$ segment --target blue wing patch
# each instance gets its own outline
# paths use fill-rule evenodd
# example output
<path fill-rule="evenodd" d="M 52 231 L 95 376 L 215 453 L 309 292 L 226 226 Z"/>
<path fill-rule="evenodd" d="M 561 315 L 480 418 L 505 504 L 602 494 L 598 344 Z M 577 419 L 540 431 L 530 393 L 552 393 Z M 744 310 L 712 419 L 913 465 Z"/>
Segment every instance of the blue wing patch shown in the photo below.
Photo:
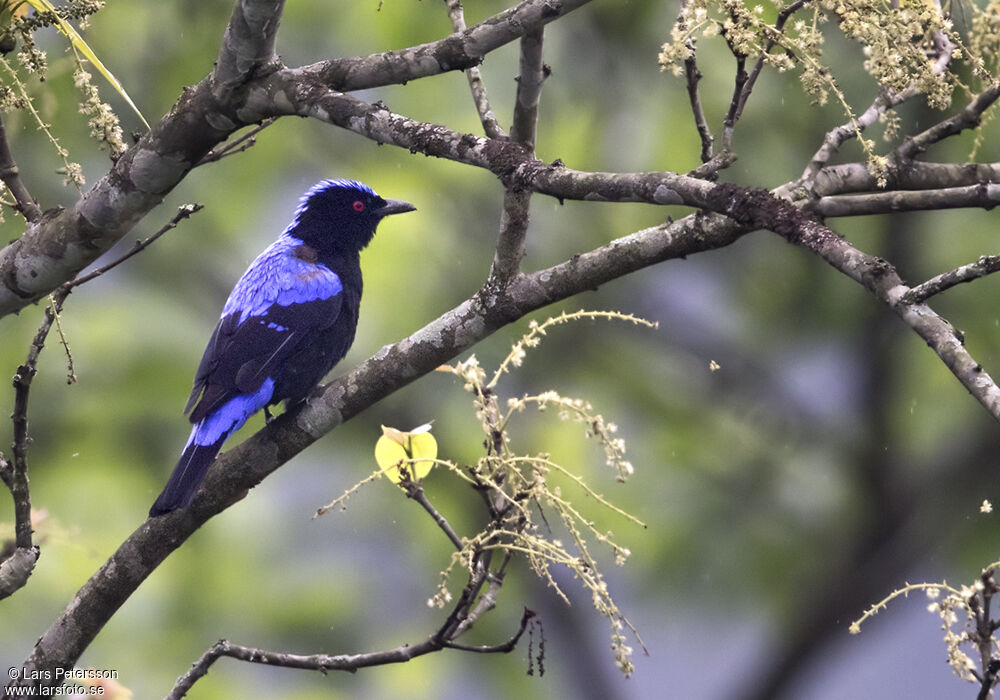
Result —
<path fill-rule="evenodd" d="M 303 241 L 285 233 L 257 257 L 237 283 L 224 306 L 221 317 L 224 318 L 232 314 L 239 314 L 237 326 L 253 317 L 264 316 L 273 305 L 284 306 L 328 299 L 340 293 L 344 287 L 338 275 L 324 265 L 309 260 L 296 254 L 296 250 L 303 246 Z"/>
<path fill-rule="evenodd" d="M 248 418 L 266 405 L 273 395 L 274 382 L 271 378 L 267 378 L 255 393 L 238 395 L 228 401 L 196 425 L 192 431 L 185 449 L 192 444 L 204 446 L 212 445 L 225 436 L 227 437 L 244 425 Z"/>

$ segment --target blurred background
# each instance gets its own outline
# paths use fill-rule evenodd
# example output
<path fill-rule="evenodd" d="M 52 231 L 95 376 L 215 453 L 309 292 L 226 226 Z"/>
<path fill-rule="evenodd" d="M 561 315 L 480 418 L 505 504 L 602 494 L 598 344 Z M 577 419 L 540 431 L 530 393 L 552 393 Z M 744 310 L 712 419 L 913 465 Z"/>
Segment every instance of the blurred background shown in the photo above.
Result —
<path fill-rule="evenodd" d="M 190 695 L 194 698 L 720 698 L 974 697 L 978 689 L 954 678 L 946 665 L 940 625 L 920 594 L 896 602 L 851 637 L 849 622 L 907 580 L 971 582 L 999 551 L 998 516 L 979 513 L 982 499 L 998 499 L 996 451 L 1000 429 L 920 340 L 854 283 L 771 233 L 755 233 L 724 250 L 662 264 L 535 314 L 539 321 L 564 309 L 617 309 L 659 322 L 658 330 L 586 321 L 553 330 L 499 390 L 513 396 L 550 389 L 587 399 L 621 430 L 637 473 L 626 485 L 616 484 L 599 447 L 552 415 L 523 414 L 513 434 L 524 452 L 547 451 L 649 527 L 593 511 L 633 555 L 622 569 L 595 545 L 614 596 L 641 633 L 649 656 L 636 647 L 634 676 L 627 680 L 615 669 L 606 623 L 567 572 L 559 572 L 570 607 L 517 562 L 493 611 L 468 635 L 467 643 L 499 644 L 515 630 L 524 605 L 539 612 L 545 630 L 545 676 L 528 676 L 527 644 L 504 656 L 445 652 L 352 675 L 280 670 L 221 659 Z M 491 173 L 385 146 L 314 121 L 286 119 L 265 130 L 250 151 L 194 171 L 108 258 L 157 230 L 183 202 L 199 202 L 205 209 L 127 264 L 73 293 L 61 318 L 80 382 L 67 387 L 65 354 L 51 335 L 32 388 L 30 461 L 33 505 L 44 510 L 42 556 L 28 586 L 0 605 L 0 666 L 18 665 L 82 584 L 141 522 L 172 468 L 190 427 L 182 413 L 197 363 L 229 290 L 251 259 L 285 227 L 301 193 L 324 176 L 361 178 L 387 197 L 411 200 L 419 212 L 387 221 L 363 258 L 366 286 L 357 341 L 336 374 L 413 331 L 476 292 L 492 260 L 503 191 Z M 295 653 L 372 651 L 417 642 L 437 628 L 445 614 L 426 605 L 449 558 L 449 544 L 428 516 L 386 481 L 374 483 L 349 499 L 347 510 L 311 520 L 312 512 L 370 473 L 380 423 L 405 429 L 433 420 L 442 458 L 475 461 L 482 443 L 468 397 L 454 377 L 433 373 L 368 410 L 287 464 L 237 505 L 206 525 L 152 575 L 84 654 L 79 666 L 115 670 L 137 698 L 160 697 L 216 639 Z M 543 90 L 538 155 L 579 169 L 687 171 L 698 164 L 699 146 L 682 81 L 659 72 L 656 59 L 678 10 L 676 1 L 595 2 L 548 27 L 544 58 L 553 71 Z M 179 0 L 168 3 L 108 3 L 85 36 L 152 122 L 211 69 L 232 0 Z M 278 48 L 288 65 L 404 47 L 442 37 L 451 30 L 443 2 L 288 2 Z M 837 106 L 810 106 L 793 76 L 764 73 L 736 132 L 737 163 L 722 179 L 769 188 L 797 177 L 829 128 L 845 121 Z M 865 251 L 889 258 L 912 283 L 997 251 L 995 214 L 978 210 L 837 220 L 833 226 Z M 524 269 L 543 267 L 689 210 L 633 204 L 563 203 L 535 196 Z M 51 74 L 34 92 L 38 110 L 93 184 L 110 166 L 81 123 L 65 47 L 49 29 L 38 40 L 50 52 Z M 481 130 L 462 73 L 451 74 L 360 94 L 407 116 L 478 134 Z M 1000 281 L 994 277 L 951 290 L 933 305 L 965 332 L 970 352 L 995 376 L 1000 374 Z M 61 186 L 60 161 L 48 141 L 19 113 L 4 116 L 24 181 L 45 208 L 73 203 L 79 192 Z M 731 95 L 734 63 L 718 42 L 701 47 L 702 98 L 717 135 Z M 465 535 L 481 518 L 478 500 L 456 478 L 440 470 L 425 480 L 429 496 Z M 876 92 L 855 47 L 831 36 L 825 55 L 855 107 L 864 109 Z M 500 122 L 509 127 L 519 52 L 515 43 L 490 55 L 481 68 Z M 0 321 L 0 374 L 13 375 L 43 313 L 34 307 Z M 486 367 L 495 367 L 527 326 L 527 318 L 473 349 Z M 939 145 L 928 158 L 963 161 L 971 149 L 971 135 Z M 506 7 L 498 0 L 466 2 L 469 25 Z M 102 85 L 128 132 L 141 128 L 136 118 Z M 940 118 L 916 105 L 903 111 L 904 126 Z M 997 160 L 996 129 L 988 128 L 980 160 Z M 8 212 L 3 240 L 20 236 L 22 224 Z M 13 522 L 10 498 L 0 497 L 0 521 Z M 14 403 L 9 383 L 2 382 L 0 412 Z M 862 159 L 856 145 L 847 145 L 842 160 Z M 10 442 L 10 425 L 0 424 L 0 445 Z M 236 440 L 261 426 L 258 416 Z"/>

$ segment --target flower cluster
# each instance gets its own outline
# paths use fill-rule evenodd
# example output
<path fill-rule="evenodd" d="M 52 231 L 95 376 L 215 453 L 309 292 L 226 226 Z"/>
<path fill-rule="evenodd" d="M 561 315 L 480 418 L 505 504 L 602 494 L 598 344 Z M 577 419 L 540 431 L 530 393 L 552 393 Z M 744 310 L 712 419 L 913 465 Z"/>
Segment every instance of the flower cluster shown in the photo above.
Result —
<path fill-rule="evenodd" d="M 542 323 L 532 322 L 492 376 L 487 373 L 474 355 L 456 364 L 439 368 L 462 379 L 464 390 L 472 395 L 474 410 L 486 439 L 477 439 L 486 448 L 475 463 L 461 466 L 441 459 L 434 461 L 481 493 L 489 513 L 489 521 L 472 537 L 451 536 L 458 550 L 441 573 L 436 591 L 426 604 L 441 609 L 453 601 L 450 584 L 455 571 L 466 571 L 469 581 L 460 599 L 474 600 L 477 610 L 492 592 L 481 593 L 482 583 L 500 581 L 507 561 L 516 556 L 524 559 L 531 571 L 555 591 L 568 605 L 569 600 L 553 572 L 553 567 L 565 567 L 590 595 L 595 609 L 608 621 L 611 629 L 611 647 L 617 667 L 628 676 L 633 671 L 631 637 L 641 645 L 641 639 L 612 596 L 598 560 L 591 550 L 596 546 L 609 549 L 616 565 L 624 565 L 632 552 L 617 541 L 613 532 L 600 525 L 593 515 L 576 504 L 574 497 L 563 490 L 584 496 L 582 503 L 596 504 L 608 514 L 644 528 L 643 522 L 616 506 L 591 487 L 578 471 L 564 466 L 547 453 L 525 454 L 514 451 L 511 435 L 519 416 L 532 407 L 543 414 L 553 408 L 560 419 L 583 425 L 583 438 L 601 445 L 607 464 L 622 483 L 635 469 L 625 458 L 626 447 L 616 425 L 595 412 L 589 401 L 564 396 L 553 390 L 503 399 L 495 388 L 502 377 L 525 360 L 528 350 L 537 347 L 551 327 L 580 319 L 615 319 L 653 327 L 653 323 L 622 313 L 581 311 L 561 314 Z M 318 511 L 318 515 L 340 505 L 362 485 L 382 475 L 380 470 Z"/>
<path fill-rule="evenodd" d="M 101 100 L 97 89 L 91 81 L 91 74 L 82 68 L 82 64 L 78 64 L 73 76 L 75 87 L 81 92 L 80 113 L 87 117 L 91 136 L 97 140 L 102 146 L 106 146 L 111 156 L 116 159 L 124 152 L 125 146 L 119 120 L 109 105 Z"/>
<path fill-rule="evenodd" d="M 956 588 L 944 582 L 908 584 L 894 591 L 884 599 L 871 607 L 849 627 L 850 634 L 860 634 L 862 623 L 887 607 L 889 602 L 915 591 L 923 591 L 930 601 L 926 609 L 940 619 L 946 651 L 947 663 L 958 678 L 981 685 L 991 661 L 1000 653 L 1000 645 L 994 634 L 1000 623 L 990 617 L 991 600 L 1000 590 L 992 575 L 1000 562 L 994 562 L 988 566 L 972 584 Z M 970 647 L 974 649 L 980 660 L 979 666 L 965 649 Z"/>
<path fill-rule="evenodd" d="M 678 17 L 659 55 L 660 68 L 675 75 L 697 75 L 696 60 L 697 40 L 720 36 L 741 65 L 748 59 L 754 62 L 753 75 L 768 66 L 782 73 L 796 68 L 803 91 L 818 106 L 835 99 L 853 126 L 873 177 L 882 188 L 888 183 L 888 160 L 878 154 L 873 141 L 862 138 L 856 115 L 823 55 L 824 40 L 835 30 L 859 47 L 860 63 L 884 97 L 891 101 L 920 94 L 930 108 L 942 110 L 950 107 L 956 89 L 972 94 L 991 84 L 1000 67 L 1000 0 L 988 0 L 984 7 L 973 3 L 961 6 L 972 16 L 967 33 L 956 31 L 949 14 L 954 4 L 931 2 L 898 2 L 894 0 L 790 0 L 785 4 L 778 2 L 757 3 L 750 0 L 683 0 Z M 888 142 L 900 135 L 899 117 L 887 113 L 883 135 Z M 732 107 L 740 113 L 747 94 L 739 94 L 742 84 L 738 76 Z"/>

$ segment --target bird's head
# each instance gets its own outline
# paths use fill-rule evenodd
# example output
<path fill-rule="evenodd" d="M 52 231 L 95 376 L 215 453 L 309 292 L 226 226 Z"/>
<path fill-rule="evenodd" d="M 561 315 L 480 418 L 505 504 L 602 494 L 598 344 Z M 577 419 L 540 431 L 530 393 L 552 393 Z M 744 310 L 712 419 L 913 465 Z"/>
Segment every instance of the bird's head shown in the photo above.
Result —
<path fill-rule="evenodd" d="M 303 195 L 288 232 L 319 251 L 329 253 L 358 252 L 371 241 L 379 221 L 386 216 L 415 210 L 414 206 L 404 201 L 384 199 L 368 186 L 355 180 L 322 180 Z"/>

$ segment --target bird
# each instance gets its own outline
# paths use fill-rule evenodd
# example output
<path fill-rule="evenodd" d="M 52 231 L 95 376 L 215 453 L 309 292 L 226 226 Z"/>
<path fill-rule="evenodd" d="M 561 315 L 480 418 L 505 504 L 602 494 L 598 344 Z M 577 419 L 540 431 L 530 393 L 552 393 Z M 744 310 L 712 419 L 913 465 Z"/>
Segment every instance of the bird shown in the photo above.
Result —
<path fill-rule="evenodd" d="M 201 359 L 185 409 L 194 428 L 165 487 L 151 507 L 150 518 L 190 506 L 206 472 L 227 439 L 261 409 L 270 420 L 269 407 L 284 401 L 287 408 L 304 400 L 330 370 L 345 356 L 355 337 L 363 285 L 359 254 L 371 241 L 382 218 L 417 209 L 409 202 L 382 198 L 369 186 L 351 179 L 325 179 L 303 194 L 289 224 L 277 239 L 253 261 L 231 291 Z"/>

